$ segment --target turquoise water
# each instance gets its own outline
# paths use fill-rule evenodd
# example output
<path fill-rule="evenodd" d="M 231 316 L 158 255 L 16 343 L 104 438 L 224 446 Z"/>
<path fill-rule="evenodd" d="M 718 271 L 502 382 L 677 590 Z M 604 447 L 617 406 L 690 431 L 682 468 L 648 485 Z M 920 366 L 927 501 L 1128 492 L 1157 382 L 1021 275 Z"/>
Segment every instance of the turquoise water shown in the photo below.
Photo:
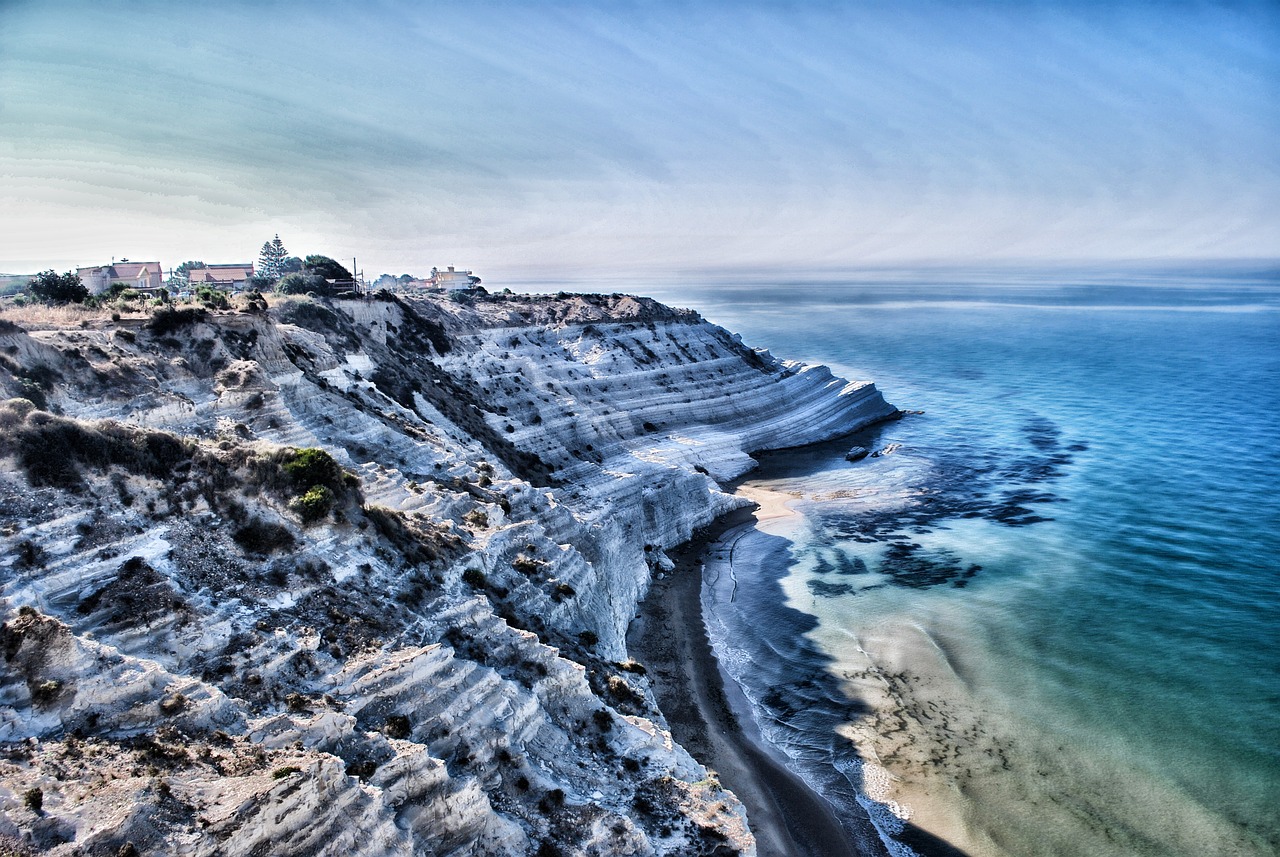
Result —
<path fill-rule="evenodd" d="M 869 808 L 893 849 L 940 852 L 939 840 L 967 854 L 1272 854 L 1280 852 L 1280 282 L 1273 275 L 1067 278 L 1052 275 L 794 285 L 726 283 L 655 291 L 783 356 L 826 363 L 847 377 L 871 378 L 899 408 L 925 411 L 876 430 L 859 442 L 890 453 L 850 465 L 843 444 L 767 457 L 745 489 L 784 492 L 796 514 L 733 533 L 709 561 L 704 606 L 724 664 L 751 701 L 763 732 L 813 784 L 850 815 Z"/>

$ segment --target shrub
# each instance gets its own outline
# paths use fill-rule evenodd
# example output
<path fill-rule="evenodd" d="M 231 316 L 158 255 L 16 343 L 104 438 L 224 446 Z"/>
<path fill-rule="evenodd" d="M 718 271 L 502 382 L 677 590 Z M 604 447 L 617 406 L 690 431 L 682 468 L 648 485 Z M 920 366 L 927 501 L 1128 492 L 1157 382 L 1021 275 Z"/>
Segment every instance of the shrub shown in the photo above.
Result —
<path fill-rule="evenodd" d="M 483 589 L 487 584 L 487 578 L 481 570 L 474 568 L 467 568 L 462 575 L 462 580 L 474 589 Z"/>
<path fill-rule="evenodd" d="M 38 705 L 44 705 L 50 703 L 55 699 L 62 687 L 61 681 L 53 680 L 46 680 L 36 685 L 32 689 L 31 694 L 33 702 Z"/>
<path fill-rule="evenodd" d="M 365 781 L 376 772 L 378 765 L 377 761 L 369 760 L 363 760 L 350 762 L 346 769 L 347 775 L 357 777 Z"/>
<path fill-rule="evenodd" d="M 581 645 L 587 648 L 594 647 L 599 641 L 598 636 L 595 632 L 588 630 L 584 630 L 578 634 L 578 640 Z"/>
<path fill-rule="evenodd" d="M 45 303 L 83 303 L 89 296 L 89 292 L 78 275 L 70 271 L 61 275 L 51 269 L 40 273 L 28 281 L 28 291 L 36 299 Z"/>
<path fill-rule="evenodd" d="M 300 768 L 296 766 L 284 766 L 274 770 L 272 773 L 272 778 L 278 780 L 301 772 Z"/>
<path fill-rule="evenodd" d="M 281 550 L 288 550 L 294 546 L 295 540 L 290 531 L 281 525 L 257 519 L 252 519 L 233 534 L 233 540 L 242 548 L 251 553 L 266 554 Z"/>
<path fill-rule="evenodd" d="M 613 675 L 607 679 L 607 687 L 610 694 L 615 699 L 620 702 L 627 703 L 638 703 L 642 701 L 642 697 L 623 679 L 619 676 Z"/>
<path fill-rule="evenodd" d="M 521 554 L 511 561 L 512 567 L 523 574 L 528 575 L 536 573 L 544 564 L 539 560 L 529 557 L 525 554 Z"/>
<path fill-rule="evenodd" d="M 23 793 L 23 803 L 30 809 L 37 814 L 41 814 L 43 805 L 43 791 L 39 788 L 31 788 Z"/>
<path fill-rule="evenodd" d="M 616 664 L 620 670 L 642 676 L 647 674 L 647 671 L 643 664 L 633 659 L 627 661 Z"/>
<path fill-rule="evenodd" d="M 168 717 L 177 714 L 186 709 L 188 702 L 187 698 L 181 693 L 176 693 L 165 698 L 159 703 L 160 712 Z"/>
<path fill-rule="evenodd" d="M 20 542 L 14 548 L 15 568 L 30 568 L 43 567 L 47 559 L 47 554 L 43 547 L 28 539 Z"/>
<path fill-rule="evenodd" d="M 299 497 L 295 498 L 290 504 L 306 524 L 314 523 L 328 514 L 334 506 L 335 500 L 334 493 L 327 487 L 320 485 L 315 485 Z"/>
<path fill-rule="evenodd" d="M 177 309 L 166 307 L 154 312 L 145 326 L 157 336 L 165 336 L 208 317 L 205 308 L 189 308 Z"/>
<path fill-rule="evenodd" d="M 305 294 L 311 292 L 318 294 L 326 294 L 330 289 L 330 284 L 320 275 L 311 273 L 295 272 L 286 275 L 275 284 L 274 290 L 280 294 Z"/>
<path fill-rule="evenodd" d="M 214 308 L 221 309 L 228 309 L 230 305 L 227 293 L 219 289 L 204 285 L 196 287 L 194 294 L 195 298 L 200 302 Z"/>
<path fill-rule="evenodd" d="M 344 470 L 327 451 L 317 448 L 304 448 L 295 452 L 290 460 L 283 463 L 283 468 L 297 489 L 305 489 L 318 485 L 338 489 L 343 485 Z"/>
<path fill-rule="evenodd" d="M 396 739 L 407 739 L 411 733 L 411 724 L 407 716 L 396 714 L 387 717 L 384 726 L 384 732 L 388 737 Z"/>

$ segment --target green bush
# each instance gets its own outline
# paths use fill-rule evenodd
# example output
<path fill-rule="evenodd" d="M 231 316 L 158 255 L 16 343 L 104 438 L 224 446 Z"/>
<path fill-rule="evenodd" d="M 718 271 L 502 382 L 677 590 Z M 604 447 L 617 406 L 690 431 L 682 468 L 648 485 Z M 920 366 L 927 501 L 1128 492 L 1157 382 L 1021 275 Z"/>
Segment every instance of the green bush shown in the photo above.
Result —
<path fill-rule="evenodd" d="M 194 296 L 199 302 L 218 309 L 227 309 L 231 306 L 226 292 L 206 285 L 199 285 L 194 291 Z"/>
<path fill-rule="evenodd" d="M 280 294 L 304 294 L 312 292 L 319 294 L 326 294 L 330 289 L 330 285 L 325 278 L 317 274 L 297 272 L 285 275 L 275 285 L 274 290 Z"/>
<path fill-rule="evenodd" d="M 278 780 L 301 772 L 300 768 L 296 766 L 284 766 L 274 770 L 272 773 L 272 778 Z"/>
<path fill-rule="evenodd" d="M 334 506 L 335 498 L 333 491 L 323 485 L 314 485 L 302 495 L 291 502 L 290 506 L 296 510 L 306 524 L 312 523 L 319 520 L 328 514 Z"/>
<path fill-rule="evenodd" d="M 487 578 L 481 570 L 474 568 L 467 568 L 462 575 L 462 580 L 474 589 L 483 589 L 487 584 Z"/>
<path fill-rule="evenodd" d="M 87 288 L 83 285 L 80 277 L 72 271 L 60 275 L 51 269 L 38 274 L 28 282 L 27 290 L 35 299 L 45 303 L 82 303 L 90 296 Z"/>
<path fill-rule="evenodd" d="M 324 486 L 333 489 L 342 488 L 344 472 L 340 465 L 327 451 L 317 448 L 305 448 L 295 452 L 292 457 L 281 466 L 297 489 L 306 489 L 315 486 Z"/>

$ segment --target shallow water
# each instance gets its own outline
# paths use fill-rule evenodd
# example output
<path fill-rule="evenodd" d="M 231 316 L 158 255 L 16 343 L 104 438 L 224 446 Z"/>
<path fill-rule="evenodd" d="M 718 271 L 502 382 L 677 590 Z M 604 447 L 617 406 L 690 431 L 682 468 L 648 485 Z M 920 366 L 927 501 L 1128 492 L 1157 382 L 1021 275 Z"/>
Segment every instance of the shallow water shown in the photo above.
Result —
<path fill-rule="evenodd" d="M 1088 279 L 1047 276 L 793 285 L 722 283 L 656 293 L 783 355 L 827 363 L 847 377 L 871 378 L 899 408 L 926 411 L 876 430 L 858 442 L 894 452 L 852 464 L 842 460 L 847 444 L 768 456 L 745 489 L 785 492 L 797 514 L 735 532 L 709 561 L 704 605 L 720 656 L 753 704 L 761 729 L 825 795 L 852 813 L 855 789 L 888 835 L 927 831 L 972 855 L 1269 854 L 1280 852 L 1280 319 L 1280 285 L 1274 277 L 1126 276 Z"/>

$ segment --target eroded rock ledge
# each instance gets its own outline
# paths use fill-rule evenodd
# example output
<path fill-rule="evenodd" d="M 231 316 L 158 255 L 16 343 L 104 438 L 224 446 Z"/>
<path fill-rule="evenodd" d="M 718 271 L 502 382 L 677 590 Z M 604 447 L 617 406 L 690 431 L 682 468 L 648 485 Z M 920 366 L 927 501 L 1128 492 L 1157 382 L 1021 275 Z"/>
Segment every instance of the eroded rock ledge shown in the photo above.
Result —
<path fill-rule="evenodd" d="M 665 551 L 740 502 L 716 486 L 752 467 L 749 451 L 805 444 L 850 432 L 895 413 L 874 388 L 754 351 L 694 313 L 627 296 L 502 296 L 471 293 L 450 298 L 247 301 L 232 311 L 162 310 L 144 317 L 0 321 L 0 456 L 0 607 L 0 849 L 20 854 L 754 854 L 742 805 L 670 738 L 640 666 L 625 652 L 624 631 Z"/>

